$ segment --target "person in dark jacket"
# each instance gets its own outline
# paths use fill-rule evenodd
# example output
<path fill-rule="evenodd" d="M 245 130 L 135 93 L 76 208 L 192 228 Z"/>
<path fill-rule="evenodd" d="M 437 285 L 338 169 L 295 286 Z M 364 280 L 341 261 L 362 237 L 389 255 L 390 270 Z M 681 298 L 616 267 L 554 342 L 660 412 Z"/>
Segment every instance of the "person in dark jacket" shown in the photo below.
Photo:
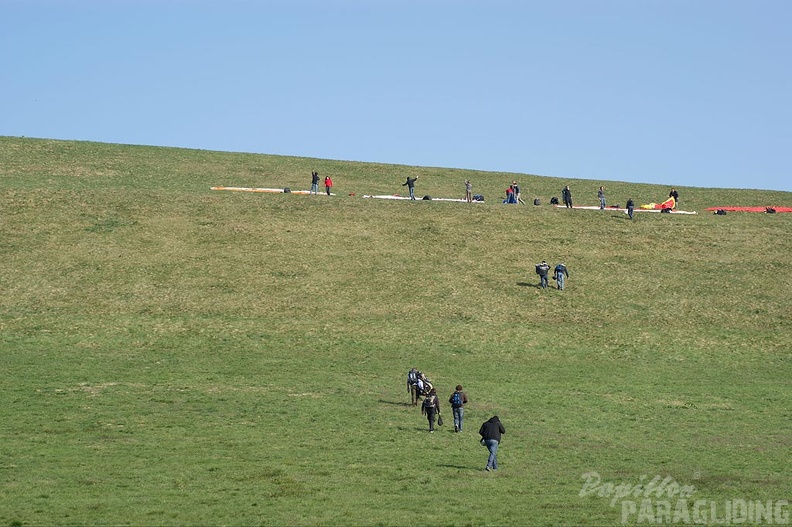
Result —
<path fill-rule="evenodd" d="M 462 432 L 464 410 L 464 404 L 468 404 L 468 399 L 466 394 L 463 390 L 462 385 L 457 385 L 454 392 L 449 398 L 449 404 L 451 405 L 452 409 L 454 424 L 454 432 Z"/>
<path fill-rule="evenodd" d="M 489 452 L 489 456 L 485 470 L 498 470 L 497 453 L 502 434 L 506 432 L 498 416 L 494 416 L 481 425 L 479 432 L 482 438 L 481 443 L 486 446 Z"/>
<path fill-rule="evenodd" d="M 317 195 L 318 193 L 319 176 L 318 172 L 314 171 L 312 171 L 312 178 L 311 189 L 309 193 L 309 194 L 313 195 Z"/>
<path fill-rule="evenodd" d="M 426 396 L 422 405 L 422 414 L 427 417 L 429 424 L 429 432 L 434 432 L 435 416 L 440 414 L 439 399 L 436 394 L 436 391 L 433 387 L 427 396 Z"/>
<path fill-rule="evenodd" d="M 415 200 L 414 191 L 414 189 L 415 183 L 418 178 L 418 176 L 411 178 L 408 176 L 405 183 L 402 184 L 402 186 L 408 186 L 409 192 L 409 193 L 411 200 Z"/>
<path fill-rule="evenodd" d="M 568 271 L 564 263 L 559 263 L 554 269 L 554 273 L 553 277 L 557 283 L 557 289 L 562 290 L 564 289 L 565 282 L 565 278 L 569 277 Z"/>
<path fill-rule="evenodd" d="M 548 275 L 550 268 L 549 264 L 544 260 L 539 264 L 537 264 L 535 268 L 536 272 L 540 277 L 540 285 L 542 289 L 547 288 L 548 284 Z"/>
<path fill-rule="evenodd" d="M 518 184 L 515 179 L 512 185 L 515 200 L 516 199 L 517 204 L 525 204 L 524 200 L 521 199 L 521 192 L 520 188 Z"/>
<path fill-rule="evenodd" d="M 573 208 L 571 190 L 569 186 L 567 185 L 562 191 L 562 197 L 564 205 L 568 208 Z"/>
<path fill-rule="evenodd" d="M 675 188 L 671 188 L 670 192 L 669 193 L 669 197 L 673 197 L 674 199 L 674 204 L 673 209 L 677 209 L 678 202 L 679 198 L 679 195 Z"/>
<path fill-rule="evenodd" d="M 627 213 L 629 217 L 632 221 L 633 218 L 634 212 L 634 202 L 632 199 L 628 199 L 626 205 L 627 209 Z"/>

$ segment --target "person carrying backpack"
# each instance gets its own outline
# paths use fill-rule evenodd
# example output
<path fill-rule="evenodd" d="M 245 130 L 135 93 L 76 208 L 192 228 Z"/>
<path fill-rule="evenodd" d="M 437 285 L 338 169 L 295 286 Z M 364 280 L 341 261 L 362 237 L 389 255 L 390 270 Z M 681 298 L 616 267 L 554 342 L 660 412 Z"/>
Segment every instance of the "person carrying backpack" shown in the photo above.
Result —
<path fill-rule="evenodd" d="M 434 430 L 435 416 L 440 414 L 439 400 L 436 394 L 436 390 L 433 388 L 425 398 L 422 405 L 422 415 L 426 415 L 429 423 L 429 431 L 431 434 Z"/>
<path fill-rule="evenodd" d="M 417 406 L 420 394 L 418 386 L 420 371 L 415 368 L 411 368 L 407 376 L 407 390 L 411 397 L 411 403 L 413 406 Z"/>
<path fill-rule="evenodd" d="M 449 399 L 449 404 L 451 404 L 454 423 L 454 432 L 461 432 L 462 430 L 464 410 L 464 404 L 468 403 L 467 395 L 462 391 L 463 389 L 462 385 L 457 385 L 454 392 Z"/>

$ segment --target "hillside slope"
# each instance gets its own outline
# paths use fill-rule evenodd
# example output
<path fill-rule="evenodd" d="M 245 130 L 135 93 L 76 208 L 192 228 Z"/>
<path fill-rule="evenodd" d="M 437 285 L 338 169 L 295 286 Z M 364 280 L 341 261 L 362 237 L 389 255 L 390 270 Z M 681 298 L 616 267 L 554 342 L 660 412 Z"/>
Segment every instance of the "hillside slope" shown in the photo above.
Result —
<path fill-rule="evenodd" d="M 608 525 L 621 523 L 625 500 L 581 491 L 587 473 L 596 472 L 603 482 L 636 484 L 657 475 L 696 489 L 694 497 L 723 508 L 727 500 L 788 500 L 792 355 L 792 214 L 704 214 L 711 205 L 792 205 L 792 193 L 678 187 L 683 208 L 700 211 L 695 217 L 645 213 L 630 222 L 623 213 L 556 209 L 546 204 L 568 183 L 578 203 L 596 204 L 597 182 L 536 176 L 162 148 L 3 137 L 0 144 L 0 358 L 6 368 L 0 387 L 8 402 L 0 406 L 2 524 L 129 524 L 400 525 L 418 507 L 427 523 L 462 525 Z M 431 436 L 419 411 L 407 404 L 405 374 L 412 365 L 428 373 L 438 387 L 447 424 Z M 362 199 L 361 195 L 403 193 L 406 174 L 418 175 L 418 194 L 458 198 L 468 177 L 486 200 L 483 204 Z M 308 189 L 311 170 L 334 176 L 337 197 L 211 191 L 213 185 Z M 498 474 L 483 472 L 487 452 L 478 445 L 477 426 L 496 413 L 506 426 Z M 607 183 L 609 202 L 658 201 L 669 193 L 664 186 Z M 539 289 L 533 264 L 566 262 L 571 274 L 565 291 Z M 458 382 L 470 395 L 464 433 L 449 432 L 450 412 L 445 402 Z M 514 178 L 543 205 L 505 206 L 497 198 Z"/>

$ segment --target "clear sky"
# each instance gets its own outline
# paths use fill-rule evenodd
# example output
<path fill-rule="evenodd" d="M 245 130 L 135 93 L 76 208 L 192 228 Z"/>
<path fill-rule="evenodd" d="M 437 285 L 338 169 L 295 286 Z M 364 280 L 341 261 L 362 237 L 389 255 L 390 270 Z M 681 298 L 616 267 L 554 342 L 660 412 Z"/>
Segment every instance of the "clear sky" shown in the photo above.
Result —
<path fill-rule="evenodd" d="M 562 177 L 708 187 L 792 190 L 792 0 L 79 0 L 0 0 L 0 135 L 109 142 L 525 173 Z"/>

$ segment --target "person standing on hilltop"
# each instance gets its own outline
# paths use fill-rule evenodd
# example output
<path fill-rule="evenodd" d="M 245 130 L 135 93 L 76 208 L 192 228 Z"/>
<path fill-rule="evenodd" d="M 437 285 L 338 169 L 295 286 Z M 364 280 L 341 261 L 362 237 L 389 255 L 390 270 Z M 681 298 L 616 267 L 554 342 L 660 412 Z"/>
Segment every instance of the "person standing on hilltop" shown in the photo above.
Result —
<path fill-rule="evenodd" d="M 521 192 L 520 188 L 518 184 L 515 179 L 512 184 L 513 191 L 515 199 L 515 202 L 519 204 L 525 204 L 525 203 L 521 198 Z"/>
<path fill-rule="evenodd" d="M 472 185 L 470 181 L 471 180 L 465 180 L 465 198 L 467 202 L 468 203 L 472 203 Z"/>
<path fill-rule="evenodd" d="M 572 198 L 571 191 L 569 185 L 566 185 L 564 189 L 562 191 L 562 198 L 564 203 L 567 208 L 571 208 L 573 207 L 572 202 Z"/>
<path fill-rule="evenodd" d="M 324 183 L 326 190 L 327 195 L 329 196 L 331 195 L 331 191 L 333 184 L 333 182 L 329 175 L 325 177 L 324 182 Z"/>
<path fill-rule="evenodd" d="M 402 184 L 402 186 L 407 186 L 409 190 L 409 193 L 411 200 L 415 200 L 414 190 L 414 186 L 417 179 L 418 179 L 418 175 L 413 178 L 412 178 L 408 176 L 405 183 Z"/>
<path fill-rule="evenodd" d="M 600 186 L 598 190 L 598 198 L 600 202 L 600 210 L 604 210 L 606 206 L 606 202 L 605 195 L 604 186 Z"/>
<path fill-rule="evenodd" d="M 309 195 L 318 195 L 318 193 L 319 175 L 317 171 L 312 171 L 312 178 L 311 189 L 309 193 Z"/>
<path fill-rule="evenodd" d="M 634 201 L 630 198 L 629 200 L 628 198 L 626 205 L 627 209 L 627 213 L 629 217 L 632 221 L 634 213 Z"/>
<path fill-rule="evenodd" d="M 517 202 L 514 196 L 514 190 L 513 185 L 509 185 L 509 186 L 506 190 L 506 198 L 505 198 L 503 203 L 508 204 L 518 203 Z"/>
<path fill-rule="evenodd" d="M 674 199 L 674 204 L 673 209 L 677 209 L 678 202 L 679 198 L 679 195 L 675 188 L 671 188 L 671 190 L 669 194 L 669 197 L 673 197 Z"/>

